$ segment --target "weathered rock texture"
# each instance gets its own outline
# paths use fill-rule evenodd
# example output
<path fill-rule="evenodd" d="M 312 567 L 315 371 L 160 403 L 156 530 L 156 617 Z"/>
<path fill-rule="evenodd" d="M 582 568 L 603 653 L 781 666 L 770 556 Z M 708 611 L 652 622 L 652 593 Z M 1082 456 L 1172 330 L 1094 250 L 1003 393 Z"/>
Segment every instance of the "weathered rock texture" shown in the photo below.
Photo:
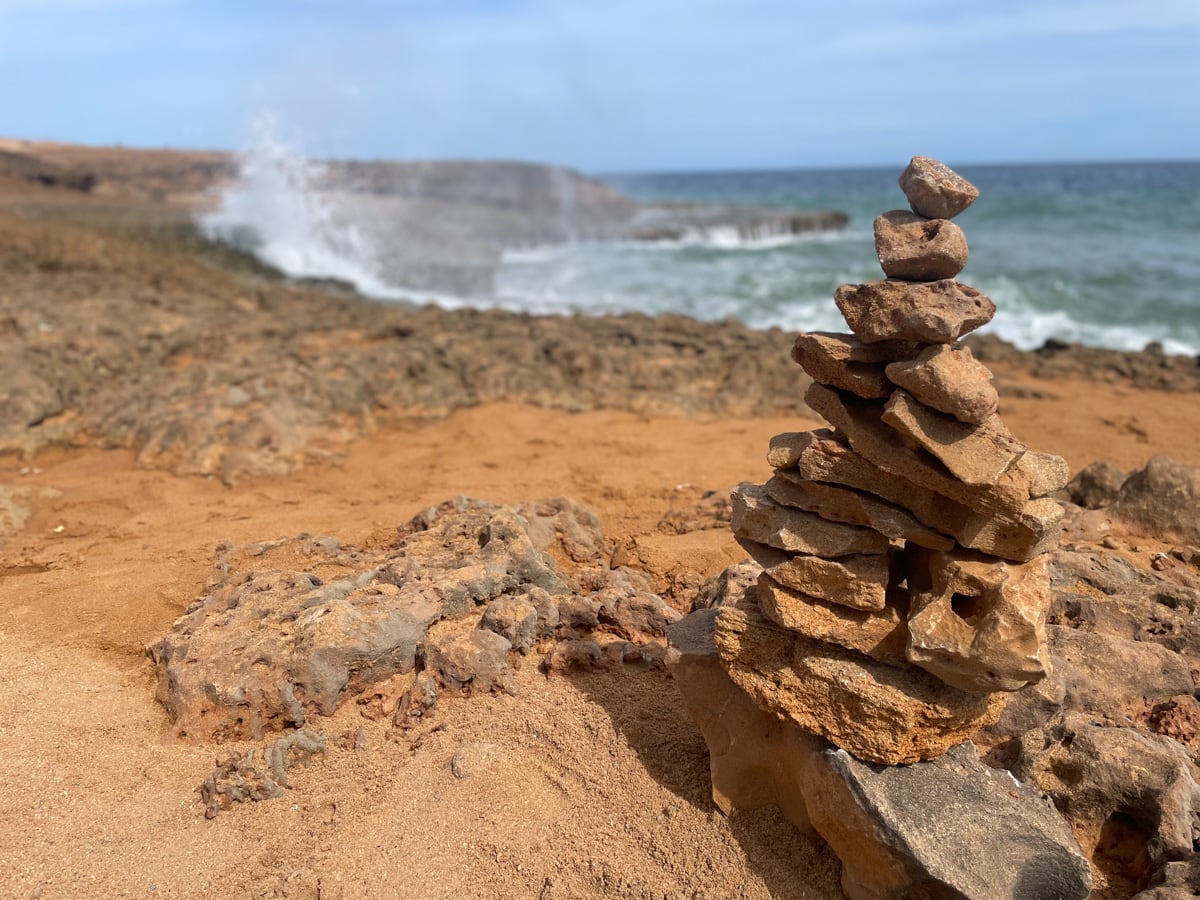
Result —
<path fill-rule="evenodd" d="M 898 209 L 879 216 L 874 223 L 875 248 L 884 272 L 890 278 L 924 281 L 955 277 L 966 265 L 969 253 L 964 234 L 958 226 L 945 219 L 933 219 Z"/>
<path fill-rule="evenodd" d="M 177 733 L 197 741 L 257 738 L 267 731 L 303 726 L 315 715 L 331 715 L 343 702 L 390 678 L 420 671 L 419 690 L 513 691 L 511 657 L 558 639 L 605 643 L 615 637 L 638 645 L 661 641 L 667 625 L 679 618 L 635 571 L 609 568 L 611 549 L 592 513 L 563 498 L 510 507 L 461 497 L 424 511 L 400 529 L 394 542 L 370 549 L 343 546 L 333 539 L 304 537 L 220 550 L 207 591 L 159 642 L 148 648 L 158 675 L 158 697 L 170 713 Z"/>
<path fill-rule="evenodd" d="M 835 301 L 854 334 L 866 342 L 902 340 L 925 343 L 950 343 L 992 320 L 996 310 L 993 302 L 978 290 L 949 279 L 927 283 L 900 281 L 874 281 L 859 285 L 841 285 L 835 293 Z"/>
<path fill-rule="evenodd" d="M 950 219 L 970 206 L 979 196 L 979 190 L 967 180 L 939 161 L 925 156 L 914 156 L 900 177 L 899 183 L 914 212 L 924 217 Z"/>

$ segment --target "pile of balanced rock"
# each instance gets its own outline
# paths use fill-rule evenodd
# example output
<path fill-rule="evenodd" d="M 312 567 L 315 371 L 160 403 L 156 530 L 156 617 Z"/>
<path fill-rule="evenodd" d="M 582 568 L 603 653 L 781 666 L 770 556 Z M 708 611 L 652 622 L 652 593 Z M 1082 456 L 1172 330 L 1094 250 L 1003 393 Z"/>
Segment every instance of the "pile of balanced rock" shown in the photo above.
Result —
<path fill-rule="evenodd" d="M 730 675 L 755 700 L 865 760 L 895 765 L 938 756 L 999 715 L 1006 695 L 1046 676 L 1045 621 L 1050 596 L 1046 552 L 1056 544 L 1063 507 L 1045 495 L 1066 485 L 1069 475 L 1064 459 L 1024 448 L 997 416 L 998 397 L 989 370 L 955 341 L 991 320 L 996 308 L 984 294 L 953 279 L 968 261 L 964 232 L 950 220 L 978 197 L 976 188 L 938 162 L 917 156 L 899 182 L 915 212 L 889 211 L 875 220 L 876 249 L 887 280 L 839 287 L 835 300 L 854 334 L 812 333 L 798 336 L 793 357 L 815 381 L 804 399 L 836 428 L 774 437 L 767 457 L 776 474 L 764 485 L 741 485 L 734 493 L 733 526 L 736 537 L 765 571 L 757 587 L 758 609 L 722 616 L 718 637 Z M 750 630 L 775 625 L 795 635 L 790 672 L 764 671 Z"/>
<path fill-rule="evenodd" d="M 857 897 L 891 896 L 885 889 L 863 887 L 864 872 L 888 871 L 877 839 L 848 840 L 848 808 L 870 794 L 862 785 L 823 794 L 841 796 L 821 826 L 820 784 L 845 783 L 851 762 L 893 766 L 937 759 L 998 718 L 1008 694 L 1045 678 L 1048 659 L 1045 626 L 1050 591 L 1047 553 L 1057 543 L 1063 508 L 1047 495 L 1064 487 L 1070 474 L 1063 458 L 1026 449 L 1002 423 L 990 372 L 958 340 L 992 319 L 996 307 L 984 294 L 953 279 L 968 261 L 963 231 L 950 220 L 979 196 L 974 186 L 934 159 L 915 157 L 899 180 L 913 210 L 887 212 L 874 221 L 876 251 L 887 279 L 837 288 L 835 299 L 853 334 L 811 333 L 798 336 L 793 357 L 814 380 L 805 401 L 834 428 L 777 435 L 767 455 L 776 472 L 764 485 L 741 484 L 733 493 L 734 536 L 765 571 L 741 601 L 710 612 L 704 623 L 678 626 L 672 663 L 689 708 L 704 732 L 713 758 L 714 796 L 724 808 L 747 805 L 747 779 L 774 780 L 773 796 L 797 823 L 814 826 L 843 857 L 846 891 Z M 976 897 L 964 884 L 977 879 L 985 896 L 1000 896 L 977 831 L 995 812 L 995 808 L 934 813 L 941 836 L 930 851 L 948 874 L 929 875 L 929 863 L 891 863 L 925 873 L 895 882 L 897 891 L 936 881 Z M 1067 884 L 1054 882 L 1045 896 L 1076 896 L 1088 872 L 1065 824 L 1025 797 L 1071 875 Z M 918 765 L 905 770 L 908 814 L 922 802 L 953 803 Z M 976 786 L 993 777 L 971 752 L 959 750 L 937 763 L 963 775 L 964 758 L 974 760 Z M 1037 829 L 1026 822 L 1006 828 L 1008 846 Z M 757 736 L 771 731 L 771 719 L 787 726 L 763 745 Z M 1025 862 L 1041 867 L 1047 851 L 1040 845 Z M 946 856 L 956 833 L 973 838 Z M 788 755 L 801 761 L 781 776 Z M 931 790 L 944 796 L 913 801 Z M 876 820 L 865 832 L 887 830 Z M 892 844 L 915 845 L 908 835 Z M 1028 882 L 1020 891 L 1039 896 Z"/>

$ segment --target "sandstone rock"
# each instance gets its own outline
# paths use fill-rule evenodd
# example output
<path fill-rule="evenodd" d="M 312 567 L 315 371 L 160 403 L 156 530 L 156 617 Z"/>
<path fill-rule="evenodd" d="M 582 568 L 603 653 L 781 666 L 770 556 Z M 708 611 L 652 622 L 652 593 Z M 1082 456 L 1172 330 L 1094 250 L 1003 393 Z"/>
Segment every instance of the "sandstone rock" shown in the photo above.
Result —
<path fill-rule="evenodd" d="M 1065 682 L 1064 707 L 1092 713 L 1133 716 L 1141 712 L 1146 706 L 1194 690 L 1189 664 L 1185 658 L 1157 644 L 1128 640 L 1113 636 L 1050 625 L 1047 630 L 1050 644 Z"/>
<path fill-rule="evenodd" d="M 1031 498 L 1040 498 L 1063 489 L 1067 485 L 1069 478 L 1069 468 L 1065 459 L 1054 454 L 1027 449 L 1014 464 L 1014 475 L 1027 484 Z"/>
<path fill-rule="evenodd" d="M 798 334 L 793 348 L 792 357 L 814 380 L 855 394 L 865 398 L 884 398 L 893 390 L 893 386 L 886 376 L 883 363 L 871 363 L 853 360 L 854 346 L 846 346 L 851 339 L 861 346 L 868 346 L 851 337 L 818 333 Z"/>
<path fill-rule="evenodd" d="M 1118 495 L 1108 509 L 1111 514 L 1133 528 L 1157 537 L 1192 542 L 1200 541 L 1200 467 L 1181 464 L 1168 457 L 1160 455 L 1151 458 L 1143 469 L 1130 474 L 1122 485 Z"/>
<path fill-rule="evenodd" d="M 669 534 L 685 534 L 708 529 L 727 528 L 730 522 L 731 510 L 729 491 L 707 491 L 697 503 L 668 511 L 657 524 L 657 531 Z"/>
<path fill-rule="evenodd" d="M 1143 880 L 1156 867 L 1166 861 L 1183 859 L 1192 854 L 1200 820 L 1200 775 L 1186 751 L 1172 740 L 1160 736 L 1095 724 L 1087 716 L 1069 715 L 1064 722 L 1042 733 L 1031 732 L 1022 739 L 1014 773 L 1047 793 L 1061 811 L 1077 824 L 1077 834 L 1086 835 L 1103 850 L 1103 842 L 1114 832 L 1122 832 L 1122 842 L 1136 842 L 1139 852 L 1127 854 L 1131 868 L 1121 873 L 1135 882 Z"/>
<path fill-rule="evenodd" d="M 883 610 L 891 577 L 891 558 L 884 554 L 856 554 L 830 559 L 809 555 L 786 553 L 770 546 L 739 537 L 739 543 L 763 569 L 777 581 L 794 590 L 840 605 L 859 610 Z"/>
<path fill-rule="evenodd" d="M 1112 463 L 1097 460 L 1084 468 L 1065 486 L 1072 502 L 1087 509 L 1097 509 L 1107 506 L 1116 499 L 1128 474 Z"/>
<path fill-rule="evenodd" d="M 859 553 L 883 553 L 891 546 L 888 538 L 869 529 L 828 521 L 816 515 L 780 505 L 771 499 L 761 485 L 741 484 L 733 491 L 732 525 L 735 536 L 789 551 L 810 554 L 830 558 Z"/>
<path fill-rule="evenodd" d="M 606 658 L 600 645 L 596 641 L 580 640 L 568 640 L 556 644 L 546 656 L 541 665 L 543 671 L 553 674 L 564 674 L 571 671 L 604 670 L 612 667 L 611 661 Z"/>
<path fill-rule="evenodd" d="M 726 814 L 777 804 L 796 827 L 811 835 L 804 797 L 803 764 L 809 751 L 822 744 L 820 739 L 799 729 L 796 725 L 758 707 L 730 678 L 722 666 L 712 634 L 718 609 L 697 611 L 668 628 L 669 643 L 666 662 L 690 715 L 702 733 L 709 750 L 713 802 Z"/>
<path fill-rule="evenodd" d="M 838 645 L 864 654 L 888 665 L 905 666 L 906 628 L 902 612 L 892 605 L 874 611 L 850 608 L 838 603 L 820 599 L 786 587 L 765 574 L 760 579 L 755 592 L 760 608 L 766 617 L 780 626 L 814 640 Z"/>
<path fill-rule="evenodd" d="M 851 329 L 861 339 L 867 342 L 900 340 L 924 343 L 951 343 L 990 321 L 995 313 L 995 304 L 977 289 L 949 279 L 934 282 L 874 281 L 857 285 L 843 284 L 835 291 L 835 301 Z"/>
<path fill-rule="evenodd" d="M 923 405 L 970 424 L 982 424 L 995 414 L 1000 399 L 993 384 L 991 371 L 975 359 L 968 348 L 958 348 L 945 344 L 937 344 L 922 351 L 915 359 L 890 363 L 885 369 L 888 379 L 909 393 Z"/>
<path fill-rule="evenodd" d="M 479 627 L 497 633 L 509 641 L 513 649 L 524 655 L 528 652 L 539 635 L 538 628 L 539 621 L 538 610 L 529 600 L 519 597 L 505 596 L 491 602 L 484 611 Z"/>
<path fill-rule="evenodd" d="M 759 705 L 798 724 L 804 730 L 821 735 L 861 759 L 893 766 L 938 756 L 999 716 L 1006 696 L 964 693 L 919 670 L 891 667 L 853 651 L 805 638 L 771 624 L 753 604 L 721 607 L 714 634 L 721 658 L 732 680 Z"/>
<path fill-rule="evenodd" d="M 745 562 L 730 566 L 708 580 L 701 586 L 693 603 L 693 611 L 740 602 L 748 589 L 754 586 L 762 572 L 762 566 L 753 560 L 746 560 Z"/>
<path fill-rule="evenodd" d="M 1010 898 L 1014 900 L 1082 900 L 1089 895 L 1091 873 L 1068 824 L 1034 789 L 982 764 L 970 742 L 955 747 L 938 759 L 893 768 L 860 762 L 842 750 L 813 751 L 806 775 L 806 797 L 811 823 L 843 861 L 842 886 L 849 900 L 881 900 L 885 898 Z"/>
<path fill-rule="evenodd" d="M 508 640 L 497 633 L 476 628 L 466 633 L 432 636 L 425 642 L 426 667 L 437 674 L 445 687 L 452 689 L 467 689 L 480 692 L 501 690 L 516 695 L 517 690 L 508 661 L 508 654 L 512 646 Z"/>
<path fill-rule="evenodd" d="M 994 414 L 982 425 L 965 424 L 923 406 L 902 390 L 897 390 L 888 401 L 880 419 L 937 457 L 955 477 L 969 485 L 992 485 L 1027 449 L 1011 434 L 998 416 Z"/>
<path fill-rule="evenodd" d="M 906 510 L 870 494 L 803 478 L 796 470 L 785 469 L 780 471 L 767 482 L 765 487 L 770 497 L 779 503 L 813 512 L 828 520 L 869 527 L 894 540 L 904 540 L 929 549 L 950 549 L 954 544 L 953 539 L 925 526 Z"/>
<path fill-rule="evenodd" d="M 921 345 L 910 341 L 883 341 L 868 343 L 861 340 L 853 334 L 817 331 L 799 334 L 794 341 L 792 355 L 798 363 L 799 347 L 817 345 L 817 351 L 834 361 L 860 363 L 871 365 L 884 364 L 912 358 L 920 351 Z"/>
<path fill-rule="evenodd" d="M 834 450 L 827 437 L 805 451 L 805 458 L 796 464 L 802 475 L 817 480 L 833 481 L 874 493 L 913 512 L 916 517 L 937 531 L 954 535 L 961 545 L 1011 560 L 1025 561 L 1057 545 L 1063 513 L 1061 505 L 1047 497 L 1030 501 L 1030 475 L 1019 466 L 1013 466 L 992 485 L 974 486 L 963 484 L 943 470 L 942 464 L 928 452 L 896 440 L 897 433 L 881 421 L 882 405 L 863 402 L 852 404 L 836 392 L 814 383 L 805 396 L 810 406 L 849 438 L 855 454 Z"/>
<path fill-rule="evenodd" d="M 941 162 L 925 156 L 914 156 L 900 177 L 899 183 L 914 212 L 926 217 L 950 219 L 970 206 L 979 195 L 978 189 L 968 181 Z"/>
<path fill-rule="evenodd" d="M 908 620 L 908 660 L 963 691 L 1017 691 L 1046 677 L 1048 651 L 1045 621 L 1050 600 L 1048 562 L 1045 556 L 1019 566 L 974 553 L 925 552 L 909 554 L 909 585 L 911 608 Z"/>
<path fill-rule="evenodd" d="M 924 217 L 905 210 L 894 210 L 881 215 L 874 220 L 875 249 L 883 271 L 888 277 L 918 281 L 928 281 L 955 277 L 967 263 L 969 253 L 965 236 L 959 227 L 946 219 Z"/>

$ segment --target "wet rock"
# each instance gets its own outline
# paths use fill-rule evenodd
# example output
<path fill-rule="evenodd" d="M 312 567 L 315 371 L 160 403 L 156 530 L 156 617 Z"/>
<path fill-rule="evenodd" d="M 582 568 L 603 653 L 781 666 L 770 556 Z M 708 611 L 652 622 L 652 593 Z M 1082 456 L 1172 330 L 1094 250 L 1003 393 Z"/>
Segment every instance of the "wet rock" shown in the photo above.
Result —
<path fill-rule="evenodd" d="M 1167 861 L 1188 858 L 1200 833 L 1200 794 L 1199 773 L 1185 750 L 1170 739 L 1125 728 L 1106 727 L 1092 722 L 1088 717 L 1073 715 L 1044 733 L 1034 732 L 1024 736 L 1014 772 L 1018 777 L 1037 786 L 1054 800 L 1056 807 L 1078 824 L 1077 833 L 1088 835 L 1097 852 L 1104 853 L 1106 843 L 1115 844 L 1124 864 L 1122 875 L 1135 882 L 1144 880 L 1157 866 Z"/>
<path fill-rule="evenodd" d="M 999 397 L 993 384 L 991 372 L 981 363 L 975 360 L 968 348 L 939 344 L 924 349 L 915 359 L 890 363 L 886 368 L 887 378 L 925 406 L 953 417 L 964 423 L 979 425 L 990 419 L 998 409 Z"/>
<path fill-rule="evenodd" d="M 978 189 L 943 163 L 933 158 L 918 155 L 913 157 L 899 179 L 899 183 L 914 212 L 925 217 L 950 219 L 970 206 L 979 196 Z"/>
<path fill-rule="evenodd" d="M 828 558 L 859 553 L 884 553 L 890 545 L 888 538 L 869 529 L 824 520 L 819 516 L 775 503 L 761 485 L 741 484 L 733 492 L 732 528 L 735 536 L 788 551 L 811 554 Z"/>
<path fill-rule="evenodd" d="M 965 236 L 959 227 L 946 219 L 925 217 L 905 210 L 894 210 L 877 217 L 874 222 L 875 249 L 881 266 L 888 277 L 918 281 L 929 281 L 955 277 L 967 263 L 969 252 Z"/>
<path fill-rule="evenodd" d="M 835 293 L 835 301 L 851 329 L 860 339 L 867 342 L 900 340 L 924 343 L 951 343 L 990 321 L 995 313 L 995 305 L 988 297 L 974 288 L 948 278 L 934 282 L 874 281 L 856 285 L 846 284 L 839 286 Z"/>
<path fill-rule="evenodd" d="M 1141 712 L 1146 706 L 1193 690 L 1193 681 L 1188 663 L 1182 656 L 1157 644 L 1128 640 L 1106 634 L 1086 632 L 1054 625 L 1048 627 L 1049 641 L 1065 682 L 1064 707 L 1093 713 L 1132 716 Z"/>
<path fill-rule="evenodd" d="M 525 598 L 505 596 L 489 603 L 480 622 L 480 628 L 492 631 L 508 640 L 513 649 L 523 654 L 527 654 L 539 635 L 539 618 L 537 608 Z"/>
<path fill-rule="evenodd" d="M 475 692 L 502 691 L 515 695 L 518 691 L 507 659 L 512 646 L 509 641 L 497 633 L 476 628 L 464 634 L 431 636 L 425 643 L 426 667 L 436 673 L 445 687 L 460 690 L 466 689 Z"/>
<path fill-rule="evenodd" d="M 740 602 L 748 589 L 755 585 L 762 570 L 761 565 L 751 560 L 725 568 L 722 572 L 705 582 L 699 590 L 693 605 L 693 610 L 705 609 Z"/>
<path fill-rule="evenodd" d="M 1107 506 L 1116 499 L 1128 474 L 1113 464 L 1105 461 L 1097 461 L 1083 468 L 1065 487 L 1072 502 L 1087 509 L 1097 509 Z"/>
<path fill-rule="evenodd" d="M 904 617 L 893 605 L 877 610 L 854 609 L 842 604 L 821 599 L 789 588 L 764 575 L 759 580 L 755 594 L 760 608 L 765 616 L 779 626 L 814 640 L 838 645 L 864 654 L 888 665 L 903 666 L 907 664 L 905 652 L 907 633 Z"/>
<path fill-rule="evenodd" d="M 868 527 L 894 540 L 909 541 L 917 545 L 931 549 L 950 549 L 954 544 L 954 540 L 925 526 L 905 509 L 882 500 L 870 494 L 803 478 L 797 470 L 784 469 L 768 480 L 765 486 L 768 495 L 778 503 L 813 512 L 827 520 Z"/>
<path fill-rule="evenodd" d="M 884 364 L 864 362 L 853 359 L 858 346 L 869 346 L 850 336 L 819 333 L 799 334 L 793 347 L 792 356 L 808 375 L 818 382 L 848 391 L 864 398 L 884 398 L 894 389 L 884 372 Z"/>
<path fill-rule="evenodd" d="M 842 888 L 851 900 L 911 897 L 982 897 L 1018 900 L 1082 900 L 1089 895 L 1092 874 L 1068 824 L 1034 789 L 982 764 L 970 742 L 954 747 L 938 759 L 889 768 L 858 761 L 842 750 L 813 751 L 806 781 L 807 808 L 812 824 L 843 861 Z"/>
<path fill-rule="evenodd" d="M 796 723 L 801 729 L 820 735 L 862 759 L 890 766 L 938 756 L 999 716 L 1006 695 L 969 694 L 953 688 L 921 670 L 896 668 L 835 645 L 817 642 L 787 631 L 766 620 L 753 604 L 721 607 L 714 634 L 721 658 L 732 680 L 760 706 Z"/>
<path fill-rule="evenodd" d="M 1109 512 L 1130 527 L 1155 537 L 1195 542 L 1200 540 L 1200 467 L 1182 464 L 1162 455 L 1151 458 L 1143 469 L 1130 474 L 1123 484 L 1116 498 L 1109 507 Z"/>
<path fill-rule="evenodd" d="M 500 756 L 500 749 L 497 745 L 487 742 L 473 742 L 462 747 L 455 753 L 450 762 L 450 768 L 454 777 L 461 780 L 479 776 L 486 773 L 496 762 Z"/>
<path fill-rule="evenodd" d="M 708 745 L 713 802 L 727 815 L 737 810 L 751 810 L 776 804 L 797 828 L 811 834 L 804 797 L 804 766 L 807 753 L 824 742 L 775 715 L 759 708 L 730 678 L 722 666 L 713 635 L 718 609 L 699 610 L 670 627 L 666 664 L 690 714 Z"/>
<path fill-rule="evenodd" d="M 809 555 L 785 553 L 769 546 L 739 538 L 739 543 L 773 579 L 796 591 L 850 608 L 862 610 L 883 610 L 891 577 L 891 558 L 885 554 L 859 554 L 830 559 Z"/>
<path fill-rule="evenodd" d="M 1020 566 L 970 552 L 937 552 L 910 553 L 908 584 L 911 597 L 907 658 L 951 685 L 965 691 L 1016 691 L 1045 677 L 1048 660 L 1046 620 L 1050 599 L 1048 561 L 1044 555 Z"/>
<path fill-rule="evenodd" d="M 999 417 L 994 414 L 982 425 L 969 425 L 925 407 L 901 389 L 897 390 L 888 401 L 881 416 L 881 420 L 937 457 L 956 478 L 969 485 L 992 485 L 1027 449 L 1012 435 Z"/>

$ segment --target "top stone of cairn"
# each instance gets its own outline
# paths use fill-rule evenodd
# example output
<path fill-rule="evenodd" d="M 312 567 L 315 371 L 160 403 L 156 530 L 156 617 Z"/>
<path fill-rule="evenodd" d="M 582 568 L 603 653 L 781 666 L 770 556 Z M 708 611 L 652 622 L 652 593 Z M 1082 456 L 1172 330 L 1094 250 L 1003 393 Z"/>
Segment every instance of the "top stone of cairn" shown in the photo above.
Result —
<path fill-rule="evenodd" d="M 977 199 L 979 192 L 976 187 L 941 162 L 925 156 L 914 156 L 900 177 L 899 184 L 913 211 L 922 216 L 934 219 L 950 219 L 967 208 Z"/>

